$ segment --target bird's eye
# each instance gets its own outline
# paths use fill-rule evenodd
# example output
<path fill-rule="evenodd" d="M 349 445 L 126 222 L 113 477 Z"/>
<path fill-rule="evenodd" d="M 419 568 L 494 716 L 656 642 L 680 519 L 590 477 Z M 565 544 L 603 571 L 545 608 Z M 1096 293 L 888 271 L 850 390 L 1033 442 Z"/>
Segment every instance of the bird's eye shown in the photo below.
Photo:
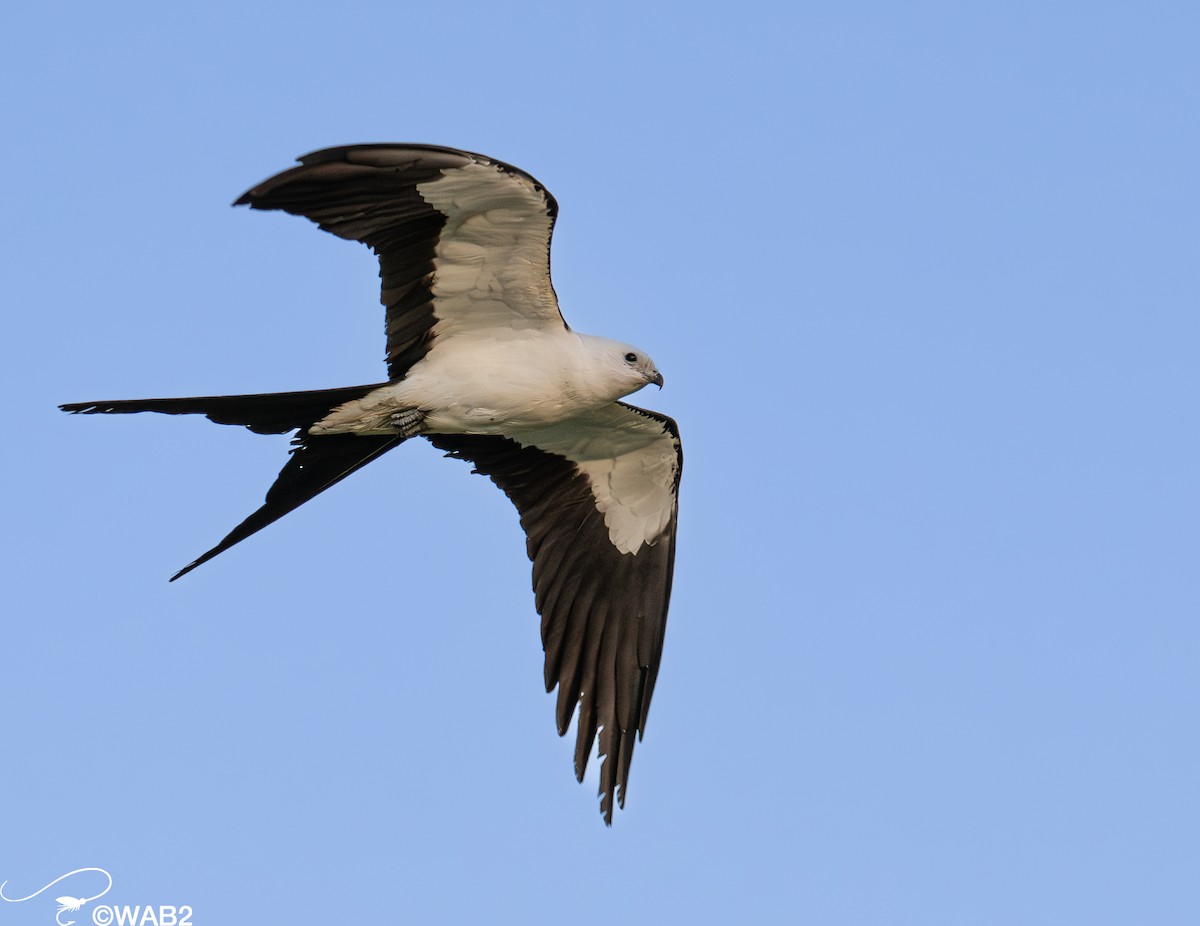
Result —
<path fill-rule="evenodd" d="M 632 352 L 624 354 L 624 358 L 627 362 L 632 363 L 637 362 L 638 358 L 636 354 Z"/>

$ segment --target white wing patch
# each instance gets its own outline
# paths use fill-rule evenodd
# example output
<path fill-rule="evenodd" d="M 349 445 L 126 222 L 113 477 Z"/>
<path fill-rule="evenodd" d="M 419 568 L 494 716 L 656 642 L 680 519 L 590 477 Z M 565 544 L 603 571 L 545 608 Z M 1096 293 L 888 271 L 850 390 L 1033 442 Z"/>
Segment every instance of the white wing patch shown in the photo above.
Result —
<path fill-rule="evenodd" d="M 438 338 L 489 327 L 516 329 L 564 325 L 549 277 L 548 256 L 551 221 L 546 201 L 527 179 L 487 163 L 474 163 L 448 171 L 439 179 L 416 186 L 422 198 L 447 218 L 435 249 L 433 292 L 438 320 L 433 330 Z"/>
<path fill-rule="evenodd" d="M 672 489 L 674 481 L 675 453 L 663 454 L 653 445 L 611 460 L 576 464 L 589 478 L 598 509 L 603 512 L 611 543 L 622 553 L 636 554 L 643 544 L 653 545 L 668 525 L 673 509 Z"/>
<path fill-rule="evenodd" d="M 613 404 L 555 427 L 506 434 L 517 442 L 567 457 L 588 478 L 597 508 L 603 514 L 610 541 L 621 553 L 636 554 L 643 545 L 654 545 L 669 525 L 675 509 L 675 485 L 679 463 L 675 441 L 660 422 L 618 404 Z"/>

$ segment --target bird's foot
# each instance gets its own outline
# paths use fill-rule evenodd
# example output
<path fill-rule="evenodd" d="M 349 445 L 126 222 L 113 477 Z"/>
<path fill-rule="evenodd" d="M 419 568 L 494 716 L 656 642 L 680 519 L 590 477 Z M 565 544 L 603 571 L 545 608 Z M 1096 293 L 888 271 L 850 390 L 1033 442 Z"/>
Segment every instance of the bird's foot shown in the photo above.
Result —
<path fill-rule="evenodd" d="M 425 415 L 419 409 L 410 409 L 393 413 L 390 417 L 390 424 L 402 437 L 409 438 L 417 435 L 423 432 Z"/>

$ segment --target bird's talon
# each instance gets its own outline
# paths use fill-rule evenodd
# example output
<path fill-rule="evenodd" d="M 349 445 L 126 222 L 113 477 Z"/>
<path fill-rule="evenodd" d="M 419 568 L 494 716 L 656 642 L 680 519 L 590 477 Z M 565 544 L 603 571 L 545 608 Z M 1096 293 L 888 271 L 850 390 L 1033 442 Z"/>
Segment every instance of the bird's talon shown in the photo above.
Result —
<path fill-rule="evenodd" d="M 414 437 L 423 431 L 424 415 L 421 411 L 413 409 L 394 413 L 390 417 L 390 424 L 401 435 L 406 438 Z"/>

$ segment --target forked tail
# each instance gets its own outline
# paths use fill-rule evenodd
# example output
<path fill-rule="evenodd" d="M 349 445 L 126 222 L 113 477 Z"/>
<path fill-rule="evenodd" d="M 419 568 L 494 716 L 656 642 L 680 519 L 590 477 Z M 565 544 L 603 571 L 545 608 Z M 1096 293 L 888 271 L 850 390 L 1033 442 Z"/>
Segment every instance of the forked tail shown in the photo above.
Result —
<path fill-rule="evenodd" d="M 66 412 L 86 414 L 122 414 L 148 411 L 170 414 L 203 414 L 216 423 L 244 426 L 257 433 L 274 434 L 297 430 L 290 457 L 266 495 L 265 502 L 215 546 L 173 575 L 171 582 L 272 523 L 405 440 L 401 435 L 309 435 L 306 429 L 341 404 L 362 397 L 382 384 L 314 391 L 249 395 L 106 401 L 65 404 L 59 407 Z"/>

